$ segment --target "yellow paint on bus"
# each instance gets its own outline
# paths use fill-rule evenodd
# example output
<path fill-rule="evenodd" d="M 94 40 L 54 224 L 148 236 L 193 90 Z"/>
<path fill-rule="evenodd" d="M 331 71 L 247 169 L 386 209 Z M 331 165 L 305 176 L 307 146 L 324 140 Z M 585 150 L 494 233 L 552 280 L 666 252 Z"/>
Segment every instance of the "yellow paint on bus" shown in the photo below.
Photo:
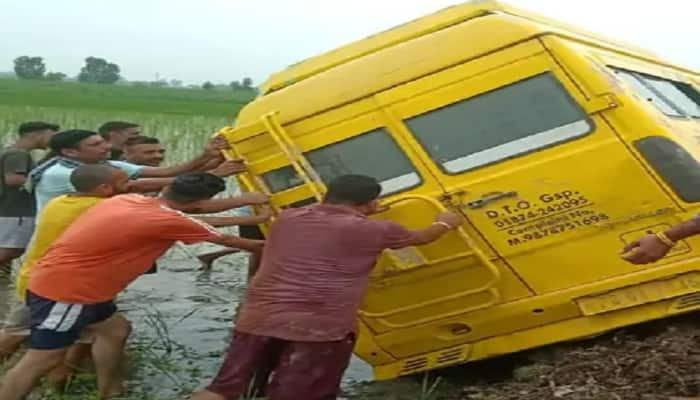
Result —
<path fill-rule="evenodd" d="M 321 200 L 327 180 L 345 173 L 372 175 L 382 183 L 387 211 L 379 215 L 411 227 L 423 227 L 445 208 L 463 213 L 468 222 L 463 228 L 430 245 L 385 253 L 376 268 L 360 314 L 361 335 L 355 353 L 374 367 L 377 379 L 386 379 L 601 333 L 616 328 L 700 308 L 700 239 L 689 239 L 656 265 L 640 267 L 623 262 L 618 251 L 626 244 L 648 232 L 663 230 L 698 212 L 700 197 L 700 99 L 697 72 L 665 62 L 653 54 L 493 1 L 476 1 L 448 9 L 310 59 L 272 76 L 262 87 L 261 96 L 242 110 L 235 126 L 221 131 L 233 145 L 231 156 L 246 158 L 251 170 L 240 179 L 245 189 L 268 192 L 276 208 L 301 206 Z"/>

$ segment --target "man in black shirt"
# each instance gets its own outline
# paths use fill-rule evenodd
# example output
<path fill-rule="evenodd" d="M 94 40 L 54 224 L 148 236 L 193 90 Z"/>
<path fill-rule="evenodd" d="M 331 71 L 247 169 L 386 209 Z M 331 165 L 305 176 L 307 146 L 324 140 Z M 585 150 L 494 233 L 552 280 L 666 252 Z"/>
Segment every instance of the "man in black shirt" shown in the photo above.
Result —
<path fill-rule="evenodd" d="M 124 151 L 124 146 L 128 139 L 135 137 L 141 134 L 141 129 L 139 125 L 133 123 L 121 121 L 111 121 L 105 123 L 97 129 L 102 137 L 110 143 L 112 148 L 110 160 L 118 161 L 122 160 Z"/>
<path fill-rule="evenodd" d="M 34 227 L 34 220 L 36 213 L 34 196 L 24 188 L 28 174 L 35 165 L 30 153 L 33 150 L 47 148 L 49 140 L 59 129 L 58 125 L 41 122 L 27 122 L 20 125 L 18 132 L 20 136 L 15 143 L 3 149 L 0 153 L 0 268 L 8 270 L 12 261 L 22 255 L 33 233 Z"/>

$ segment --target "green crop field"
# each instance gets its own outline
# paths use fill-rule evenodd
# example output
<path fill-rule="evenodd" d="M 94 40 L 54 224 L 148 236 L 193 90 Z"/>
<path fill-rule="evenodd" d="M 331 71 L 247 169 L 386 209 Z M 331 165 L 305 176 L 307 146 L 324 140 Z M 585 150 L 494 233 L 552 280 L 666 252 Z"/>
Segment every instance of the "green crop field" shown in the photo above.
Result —
<path fill-rule="evenodd" d="M 38 106 L 77 110 L 86 108 L 111 112 L 118 111 L 163 114 L 223 117 L 233 117 L 240 108 L 255 96 L 252 90 L 211 90 L 111 85 L 91 84 L 68 82 L 30 81 L 24 80 L 0 79 L 0 104 L 11 106 Z"/>
<path fill-rule="evenodd" d="M 0 79 L 0 141 L 6 143 L 11 140 L 19 124 L 25 121 L 38 120 L 60 124 L 63 129 L 77 128 L 93 130 L 106 121 L 123 120 L 140 124 L 144 134 L 160 138 L 168 148 L 171 162 L 189 157 L 200 148 L 205 139 L 223 126 L 231 124 L 241 107 L 253 99 L 254 93 L 249 90 L 207 90 L 105 85 L 62 82 L 28 81 Z"/>

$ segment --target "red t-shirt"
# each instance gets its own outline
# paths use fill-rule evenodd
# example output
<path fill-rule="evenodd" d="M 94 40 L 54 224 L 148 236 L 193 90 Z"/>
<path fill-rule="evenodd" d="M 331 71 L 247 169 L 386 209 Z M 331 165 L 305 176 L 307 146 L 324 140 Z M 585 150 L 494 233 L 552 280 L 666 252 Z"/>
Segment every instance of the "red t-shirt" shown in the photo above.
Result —
<path fill-rule="evenodd" d="M 135 279 L 149 269 L 155 261 L 178 240 L 188 244 L 210 240 L 220 237 L 220 233 L 210 226 L 167 207 L 161 200 L 132 194 L 107 199 L 85 212 L 63 233 L 33 269 L 28 289 L 38 295 L 55 301 L 80 304 L 93 304 L 112 300 Z"/>
<path fill-rule="evenodd" d="M 384 249 L 406 248 L 415 238 L 415 234 L 396 223 L 380 220 L 373 220 L 347 207 L 321 204 L 305 208 L 284 211 L 274 223 L 267 239 L 260 268 L 251 283 L 236 329 L 241 332 L 293 341 L 319 342 L 340 340 L 356 330 L 357 313 L 367 287 L 370 273 Z"/>

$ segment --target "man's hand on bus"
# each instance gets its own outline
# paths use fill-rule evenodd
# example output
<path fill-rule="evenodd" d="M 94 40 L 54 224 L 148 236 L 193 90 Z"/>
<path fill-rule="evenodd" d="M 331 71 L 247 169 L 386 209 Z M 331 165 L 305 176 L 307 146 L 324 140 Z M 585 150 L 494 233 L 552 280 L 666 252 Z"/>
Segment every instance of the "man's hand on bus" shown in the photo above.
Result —
<path fill-rule="evenodd" d="M 230 149 L 230 145 L 228 141 L 221 135 L 217 135 L 208 141 L 205 147 L 205 153 L 209 155 L 210 157 L 214 158 L 219 156 L 222 151 Z"/>
<path fill-rule="evenodd" d="M 459 214 L 452 212 L 446 212 L 439 214 L 436 218 L 436 222 L 439 223 L 448 225 L 451 229 L 455 229 L 460 226 L 464 223 L 463 217 Z"/>
<path fill-rule="evenodd" d="M 268 205 L 263 205 L 258 208 L 258 209 L 254 217 L 255 217 L 259 224 L 260 223 L 264 223 L 270 220 L 274 214 L 274 210 Z"/>
<path fill-rule="evenodd" d="M 639 265 L 650 264 L 655 262 L 665 257 L 672 247 L 672 246 L 666 243 L 655 234 L 650 234 L 626 246 L 623 251 L 623 259 L 633 264 Z"/>
<path fill-rule="evenodd" d="M 656 262 L 666 256 L 676 243 L 690 237 L 700 234 L 700 216 L 694 218 L 674 226 L 667 231 L 648 235 L 639 240 L 628 245 L 623 251 L 623 259 L 634 264 L 648 264 Z"/>
<path fill-rule="evenodd" d="M 247 168 L 245 162 L 242 160 L 229 160 L 225 161 L 209 172 L 215 175 L 223 178 L 238 174 L 244 172 Z"/>
<path fill-rule="evenodd" d="M 236 197 L 240 200 L 241 204 L 248 205 L 261 205 L 268 204 L 270 200 L 268 196 L 263 193 L 257 192 L 248 192 Z"/>
<path fill-rule="evenodd" d="M 414 240 L 407 245 L 416 246 L 425 245 L 433 242 L 449 232 L 456 229 L 465 222 L 461 215 L 453 212 L 445 212 L 436 216 L 435 222 L 423 229 L 413 231 L 414 235 Z"/>

